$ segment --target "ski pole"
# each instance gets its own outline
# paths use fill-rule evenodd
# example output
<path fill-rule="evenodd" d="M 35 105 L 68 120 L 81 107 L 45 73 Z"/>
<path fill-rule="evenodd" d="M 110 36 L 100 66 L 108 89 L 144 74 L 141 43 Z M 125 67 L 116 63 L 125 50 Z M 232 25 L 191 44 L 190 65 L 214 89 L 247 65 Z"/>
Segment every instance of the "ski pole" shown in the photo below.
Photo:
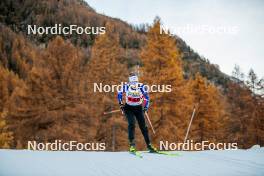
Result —
<path fill-rule="evenodd" d="M 153 132 L 154 135 L 155 133 L 155 131 L 153 127 L 149 117 L 146 111 L 145 114 L 145 115 L 150 126 Z"/>
<path fill-rule="evenodd" d="M 188 137 L 189 131 L 194 117 L 196 110 L 196 108 L 195 105 L 192 113 L 191 120 L 190 120 L 188 128 L 184 139 L 184 142 L 185 144 Z M 198 105 L 197 104 L 197 106 L 198 106 Z"/>
<path fill-rule="evenodd" d="M 121 110 L 119 109 L 115 110 L 114 110 L 107 112 L 102 113 L 104 114 L 104 115 L 118 112 Z M 122 113 L 123 115 L 123 112 Z"/>

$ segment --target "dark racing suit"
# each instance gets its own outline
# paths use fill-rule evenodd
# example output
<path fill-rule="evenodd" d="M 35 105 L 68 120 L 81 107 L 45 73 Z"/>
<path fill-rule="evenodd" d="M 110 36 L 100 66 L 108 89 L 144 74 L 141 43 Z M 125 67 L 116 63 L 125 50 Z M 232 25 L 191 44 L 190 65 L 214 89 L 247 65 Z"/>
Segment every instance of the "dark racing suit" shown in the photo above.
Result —
<path fill-rule="evenodd" d="M 135 144 L 135 140 L 134 142 L 135 136 L 135 117 L 137 121 L 140 129 L 144 137 L 147 146 L 151 145 L 150 144 L 150 141 L 147 127 L 145 122 L 143 108 L 143 104 L 144 106 L 144 110 L 147 110 L 149 106 L 149 97 L 146 88 L 143 84 L 137 83 L 135 84 L 125 84 L 122 88 L 122 90 L 118 92 L 118 98 L 119 104 L 122 104 L 123 96 L 124 93 L 126 95 L 126 99 L 124 107 L 124 112 L 128 122 L 128 137 L 130 145 L 130 146 L 134 146 Z"/>

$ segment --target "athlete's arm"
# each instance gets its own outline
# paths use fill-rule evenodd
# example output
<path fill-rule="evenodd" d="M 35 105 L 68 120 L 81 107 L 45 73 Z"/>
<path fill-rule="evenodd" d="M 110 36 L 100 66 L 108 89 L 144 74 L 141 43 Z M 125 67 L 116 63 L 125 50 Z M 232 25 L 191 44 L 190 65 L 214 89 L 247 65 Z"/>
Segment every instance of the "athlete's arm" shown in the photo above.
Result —
<path fill-rule="evenodd" d="M 140 88 L 141 91 L 146 101 L 146 103 L 144 108 L 147 109 L 149 108 L 149 95 L 147 89 L 147 87 L 143 84 Z"/>
<path fill-rule="evenodd" d="M 126 90 L 127 85 L 126 84 L 122 86 L 121 90 L 118 91 L 117 99 L 118 99 L 119 104 L 122 104 L 123 94 Z"/>

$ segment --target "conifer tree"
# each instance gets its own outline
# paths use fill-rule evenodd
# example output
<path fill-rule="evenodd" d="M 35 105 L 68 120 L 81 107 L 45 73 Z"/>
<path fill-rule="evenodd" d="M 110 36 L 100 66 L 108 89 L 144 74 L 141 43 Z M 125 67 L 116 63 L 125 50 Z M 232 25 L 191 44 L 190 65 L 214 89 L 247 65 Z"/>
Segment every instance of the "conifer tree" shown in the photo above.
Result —
<path fill-rule="evenodd" d="M 246 148 L 247 148 L 254 144 L 255 143 L 251 141 L 254 135 L 254 128 L 252 128 L 252 112 L 255 105 L 253 104 L 251 91 L 243 84 L 229 83 L 228 88 L 227 96 L 230 103 L 230 119 L 228 127 L 227 125 L 228 133 L 229 134 L 231 134 L 230 139 L 231 140 L 238 143 L 239 147 Z"/>
<path fill-rule="evenodd" d="M 83 84 L 84 80 L 83 71 L 84 71 L 83 56 L 80 50 L 78 50 L 70 43 L 58 37 L 49 43 L 47 49 L 40 51 L 38 60 L 34 64 L 28 75 L 25 87 L 13 95 L 10 101 L 9 111 L 8 115 L 14 125 L 15 131 L 15 138 L 17 142 L 20 141 L 22 146 L 25 146 L 27 141 L 31 140 L 35 140 L 44 142 L 51 141 L 55 139 L 68 140 L 76 140 L 80 142 L 86 142 L 94 139 L 95 134 L 96 122 L 97 122 L 89 112 L 89 105 L 83 100 L 88 97 L 82 97 L 84 94 Z"/>
<path fill-rule="evenodd" d="M 238 80 L 234 80 L 239 83 L 244 81 L 244 76 L 243 72 L 242 72 L 240 67 L 238 66 L 240 65 L 235 65 L 235 66 L 232 72 L 232 76 L 236 79 Z"/>
<path fill-rule="evenodd" d="M 255 70 L 251 69 L 250 70 L 247 77 L 248 79 L 246 80 L 246 84 L 252 92 L 256 95 L 257 94 L 261 94 L 259 95 L 263 94 L 264 79 L 259 79 L 257 75 L 254 71 Z"/>
<path fill-rule="evenodd" d="M 8 128 L 7 122 L 6 120 L 8 112 L 7 108 L 10 98 L 13 94 L 13 93 L 17 88 L 18 86 L 24 84 L 19 79 L 14 73 L 9 71 L 0 65 L 0 148 L 10 148 L 12 143 L 13 143 L 13 134 Z"/>
<path fill-rule="evenodd" d="M 118 108 L 116 97 L 116 89 L 105 92 L 104 89 L 101 93 L 99 89 L 94 90 L 94 85 L 101 86 L 99 85 L 106 86 L 118 85 L 122 83 L 119 81 L 126 81 L 126 77 L 128 74 L 127 67 L 122 63 L 122 59 L 123 51 L 119 44 L 119 36 L 115 32 L 115 27 L 110 23 L 106 23 L 106 34 L 99 36 L 95 41 L 95 43 L 92 49 L 92 54 L 91 59 L 89 63 L 88 70 L 88 77 L 87 75 L 89 90 L 88 88 L 89 94 L 91 109 L 95 117 L 99 118 L 100 124 L 98 131 L 97 140 L 107 141 L 108 147 L 111 145 L 113 136 L 110 132 L 114 129 L 115 122 L 111 120 L 111 115 L 102 116 L 104 111 L 109 111 L 114 108 Z M 121 116 L 121 112 L 120 114 L 115 114 L 112 116 Z M 124 137 L 125 134 L 124 135 L 120 135 Z M 119 142 L 122 140 L 116 141 Z"/>
<path fill-rule="evenodd" d="M 253 144 L 255 143 L 258 144 L 262 144 L 263 146 L 263 139 L 264 137 L 262 137 L 264 133 L 263 123 L 260 122 L 262 122 L 264 118 L 263 110 L 263 96 L 262 98 L 263 92 L 263 79 L 259 79 L 257 75 L 252 68 L 249 72 L 248 74 L 248 78 L 246 82 L 247 87 L 252 91 L 252 93 L 249 100 L 243 100 L 249 102 L 249 106 L 246 107 L 250 109 L 252 121 L 252 125 L 253 131 L 252 137 L 255 139 L 251 139 L 254 141 Z"/>
<path fill-rule="evenodd" d="M 0 149 L 5 148 L 10 148 L 12 143 L 13 143 L 13 137 L 12 132 L 8 131 L 7 130 L 7 126 L 6 121 L 2 118 L 5 116 L 4 112 L 0 112 Z"/>
<path fill-rule="evenodd" d="M 195 102 L 199 103 L 196 115 L 193 121 L 192 127 L 190 133 L 190 137 L 195 140 L 193 141 L 200 142 L 206 140 L 213 142 L 216 142 L 221 136 L 220 135 L 222 121 L 224 117 L 223 108 L 224 108 L 223 103 L 224 102 L 220 99 L 222 98 L 220 93 L 214 85 L 208 83 L 206 79 L 201 76 L 200 74 L 196 74 L 195 79 L 193 83 L 193 91 L 195 98 Z"/>
<path fill-rule="evenodd" d="M 176 46 L 175 39 L 168 34 L 160 33 L 161 23 L 159 18 L 156 18 L 153 25 L 149 30 L 147 34 L 147 39 L 146 46 L 142 49 L 141 56 L 143 64 L 143 81 L 150 86 L 153 85 L 171 85 L 171 92 L 150 92 L 150 98 L 151 100 L 149 112 L 155 127 L 157 129 L 159 136 L 155 139 L 157 143 L 160 140 L 166 140 L 171 141 L 183 140 L 186 127 L 188 121 L 188 117 L 191 112 L 191 108 L 193 104 L 192 98 L 188 84 L 184 79 L 181 61 L 181 56 Z"/>
<path fill-rule="evenodd" d="M 253 70 L 249 70 L 248 79 L 244 82 L 229 82 L 227 96 L 229 103 L 229 109 L 226 110 L 230 112 L 229 120 L 227 124 L 227 131 L 229 141 L 237 142 L 240 147 L 244 148 L 248 148 L 255 144 L 263 145 L 263 127 L 262 123 L 263 119 L 263 99 L 259 93 L 261 92 L 261 80 L 259 80 Z M 234 74 L 238 75 L 236 70 L 235 68 Z"/>

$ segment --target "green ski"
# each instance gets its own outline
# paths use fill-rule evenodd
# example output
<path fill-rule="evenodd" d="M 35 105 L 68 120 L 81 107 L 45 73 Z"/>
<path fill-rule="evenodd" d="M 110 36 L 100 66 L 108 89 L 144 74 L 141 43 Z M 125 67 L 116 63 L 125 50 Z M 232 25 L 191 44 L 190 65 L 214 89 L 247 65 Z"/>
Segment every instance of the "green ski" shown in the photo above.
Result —
<path fill-rule="evenodd" d="M 173 153 L 161 151 L 158 151 L 158 154 L 161 154 L 171 156 L 181 156 L 181 154 L 177 153 Z"/>
<path fill-rule="evenodd" d="M 129 153 L 136 156 L 136 157 L 143 158 L 143 157 L 140 152 L 136 151 L 130 151 Z"/>
<path fill-rule="evenodd" d="M 148 148 L 149 153 L 155 154 L 159 154 L 171 156 L 179 156 L 181 155 L 177 153 L 173 153 L 161 151 L 157 150 L 151 143 L 150 145 L 149 143 Z"/>
<path fill-rule="evenodd" d="M 177 153 L 173 153 L 161 151 L 157 151 L 155 152 L 149 152 L 147 153 L 154 154 L 160 154 L 170 156 L 181 156 L 181 154 Z"/>

